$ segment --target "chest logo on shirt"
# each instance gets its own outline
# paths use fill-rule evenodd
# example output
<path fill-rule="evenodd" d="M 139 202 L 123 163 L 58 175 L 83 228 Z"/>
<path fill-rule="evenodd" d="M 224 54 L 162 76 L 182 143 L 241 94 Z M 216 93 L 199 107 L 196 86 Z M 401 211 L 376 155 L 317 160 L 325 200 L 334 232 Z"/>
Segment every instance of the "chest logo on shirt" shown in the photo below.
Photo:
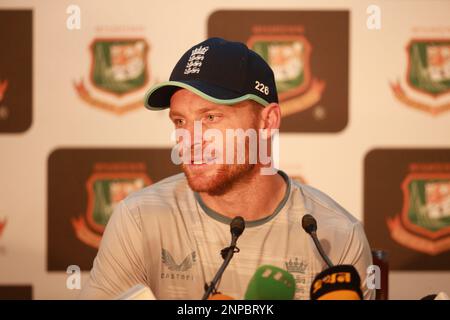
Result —
<path fill-rule="evenodd" d="M 306 299 L 307 292 L 306 288 L 308 288 L 307 281 L 306 269 L 308 268 L 308 264 L 302 259 L 301 261 L 298 257 L 293 258 L 295 259 L 290 258 L 289 261 L 285 261 L 286 270 L 291 273 L 294 277 L 296 282 L 296 288 L 295 299 Z"/>
<path fill-rule="evenodd" d="M 196 260 L 196 252 L 194 251 L 192 252 L 187 256 L 185 258 L 180 264 L 177 264 L 172 256 L 166 249 L 162 248 L 162 259 L 163 263 L 167 266 L 169 270 L 174 271 L 186 271 L 192 268 L 193 264 Z"/>

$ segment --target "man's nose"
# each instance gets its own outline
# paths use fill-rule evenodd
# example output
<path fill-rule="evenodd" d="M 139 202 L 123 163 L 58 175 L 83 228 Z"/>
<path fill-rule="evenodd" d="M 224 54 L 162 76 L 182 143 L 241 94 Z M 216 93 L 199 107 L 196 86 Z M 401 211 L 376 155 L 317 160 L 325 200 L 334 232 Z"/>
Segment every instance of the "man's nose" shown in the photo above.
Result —
<path fill-rule="evenodd" d="M 201 121 L 199 120 L 194 120 L 196 121 L 189 122 L 187 127 L 185 128 L 189 131 L 191 140 L 190 143 L 191 147 L 193 148 L 196 144 L 201 146 L 204 144 L 203 137 L 203 126 Z"/>

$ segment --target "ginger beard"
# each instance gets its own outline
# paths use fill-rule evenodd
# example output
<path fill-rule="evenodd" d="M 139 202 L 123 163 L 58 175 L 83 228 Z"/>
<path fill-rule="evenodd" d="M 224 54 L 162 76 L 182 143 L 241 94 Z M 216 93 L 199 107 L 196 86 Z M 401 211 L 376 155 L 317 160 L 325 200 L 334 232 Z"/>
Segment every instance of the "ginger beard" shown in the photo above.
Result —
<path fill-rule="evenodd" d="M 249 146 L 248 139 L 246 139 L 245 146 L 245 164 L 237 164 L 236 140 L 234 145 L 235 147 L 234 154 L 235 156 L 233 165 L 224 163 L 218 164 L 182 164 L 182 169 L 187 179 L 189 187 L 196 192 L 204 192 L 210 195 L 222 195 L 231 189 L 234 185 L 252 177 L 258 171 L 254 169 L 258 165 L 249 163 Z M 194 159 L 193 155 L 191 158 Z"/>
<path fill-rule="evenodd" d="M 188 183 L 191 189 L 196 192 L 205 192 L 211 195 L 220 195 L 225 193 L 232 188 L 234 184 L 240 181 L 245 177 L 251 176 L 251 174 L 256 164 L 206 164 L 205 166 L 215 167 L 207 169 L 208 173 L 201 173 L 196 169 L 192 170 L 188 165 L 183 164 L 182 168 L 187 178 Z"/>

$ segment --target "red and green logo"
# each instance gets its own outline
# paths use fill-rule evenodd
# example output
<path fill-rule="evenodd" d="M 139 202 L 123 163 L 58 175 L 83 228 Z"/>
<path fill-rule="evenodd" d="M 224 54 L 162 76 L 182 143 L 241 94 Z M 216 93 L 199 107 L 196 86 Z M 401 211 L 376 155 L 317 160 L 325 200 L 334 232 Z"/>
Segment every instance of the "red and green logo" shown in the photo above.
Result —
<path fill-rule="evenodd" d="M 95 39 L 90 47 L 92 56 L 91 76 L 91 80 L 95 87 L 110 93 L 120 96 L 142 88 L 148 82 L 148 68 L 146 59 L 148 48 L 146 42 L 142 39 Z"/>
<path fill-rule="evenodd" d="M 248 39 L 247 46 L 259 54 L 270 66 L 273 70 L 281 107 L 282 116 L 286 116 L 309 108 L 316 104 L 321 98 L 325 86 L 325 82 L 317 79 L 312 76 L 310 61 L 312 50 L 312 46 L 305 36 L 298 34 L 255 34 Z"/>
<path fill-rule="evenodd" d="M 141 38 L 125 38 L 113 39 L 103 38 L 101 39 L 95 39 L 90 46 L 91 61 L 90 72 L 90 87 L 86 85 L 83 81 L 75 82 L 75 88 L 80 98 L 85 102 L 95 107 L 121 115 L 127 112 L 138 108 L 143 107 L 142 96 L 137 91 L 144 89 L 148 83 L 150 76 L 147 58 L 149 50 L 149 46 L 145 40 Z M 121 98 L 135 93 L 137 95 L 134 100 L 130 102 L 128 98 L 126 102 Z M 99 92 L 112 96 L 108 98 L 102 98 L 98 96 Z"/>
<path fill-rule="evenodd" d="M 406 81 L 403 87 L 400 82 L 391 84 L 393 92 L 397 99 L 406 105 L 429 113 L 433 115 L 438 115 L 446 111 L 450 110 L 450 102 L 448 98 L 450 97 L 450 39 L 414 39 L 409 42 L 406 48 L 408 63 L 406 74 Z M 420 95 L 415 97 L 411 92 L 407 91 L 408 88 Z"/>
<path fill-rule="evenodd" d="M 145 171 L 116 171 L 114 164 L 107 164 L 108 171 L 104 171 L 105 165 L 96 167 L 101 167 L 101 169 L 93 173 L 86 182 L 87 200 L 87 208 L 85 214 L 72 219 L 72 225 L 78 239 L 91 247 L 98 248 L 106 225 L 115 208 L 120 201 L 127 197 L 130 193 L 141 189 L 146 186 L 151 184 L 152 182 Z"/>
<path fill-rule="evenodd" d="M 404 199 L 402 212 L 393 218 L 388 218 L 387 222 L 391 236 L 394 240 L 406 247 L 431 255 L 436 255 L 450 249 L 450 174 L 446 173 L 411 173 L 405 179 L 402 184 L 402 188 Z"/>

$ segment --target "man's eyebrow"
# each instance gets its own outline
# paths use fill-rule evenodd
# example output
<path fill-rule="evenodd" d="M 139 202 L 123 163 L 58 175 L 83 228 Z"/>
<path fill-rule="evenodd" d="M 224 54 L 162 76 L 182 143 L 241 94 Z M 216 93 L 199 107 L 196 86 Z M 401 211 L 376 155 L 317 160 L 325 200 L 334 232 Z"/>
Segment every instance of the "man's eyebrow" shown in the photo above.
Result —
<path fill-rule="evenodd" d="M 218 107 L 216 106 L 206 106 L 208 107 L 204 107 L 198 110 L 196 113 L 201 114 L 212 111 L 219 111 Z"/>
<path fill-rule="evenodd" d="M 170 110 L 169 113 L 169 117 L 172 118 L 175 116 L 182 116 L 182 114 L 176 111 L 174 111 Z"/>
<path fill-rule="evenodd" d="M 207 112 L 214 111 L 219 111 L 217 106 L 209 106 L 198 109 L 194 112 L 197 114 L 203 114 Z M 183 116 L 183 114 L 179 112 L 170 110 L 169 113 L 169 117 L 171 118 L 177 116 Z"/>
<path fill-rule="evenodd" d="M 177 115 L 181 115 L 179 113 L 175 111 L 175 112 L 171 110 L 169 112 L 169 118 L 172 118 Z"/>

